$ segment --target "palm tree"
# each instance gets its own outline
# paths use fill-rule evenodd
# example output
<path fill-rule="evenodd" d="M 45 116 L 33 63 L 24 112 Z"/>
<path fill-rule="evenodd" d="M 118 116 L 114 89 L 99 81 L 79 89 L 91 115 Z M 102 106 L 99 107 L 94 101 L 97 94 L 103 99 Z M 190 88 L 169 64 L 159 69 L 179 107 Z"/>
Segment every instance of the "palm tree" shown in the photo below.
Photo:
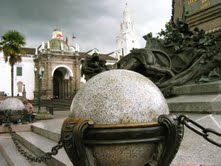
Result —
<path fill-rule="evenodd" d="M 26 42 L 25 43 L 25 39 L 19 32 L 12 30 L 11 30 L 7 32 L 1 37 L 0 47 L 0 51 L 3 51 L 4 55 L 4 57 L 6 64 L 8 61 L 11 67 L 11 94 L 13 98 L 14 92 L 14 64 L 18 63 L 16 62 L 21 62 L 22 58 L 21 58 L 25 53 L 22 48 L 22 46 L 24 46 Z"/>

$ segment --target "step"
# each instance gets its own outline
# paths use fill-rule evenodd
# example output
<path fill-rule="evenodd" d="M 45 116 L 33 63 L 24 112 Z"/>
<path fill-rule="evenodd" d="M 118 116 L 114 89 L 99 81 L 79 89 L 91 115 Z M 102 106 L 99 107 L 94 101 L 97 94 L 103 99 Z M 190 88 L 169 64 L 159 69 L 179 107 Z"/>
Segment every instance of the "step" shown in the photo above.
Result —
<path fill-rule="evenodd" d="M 52 140 L 56 142 L 58 142 L 60 139 L 61 132 L 61 128 L 65 118 L 60 118 L 58 119 L 48 120 L 35 123 L 32 124 L 31 129 L 34 132 L 38 134 L 43 136 L 44 137 Z M 56 127 L 55 125 L 56 123 Z"/>
<path fill-rule="evenodd" d="M 44 137 L 54 141 L 57 142 L 60 140 L 60 136 L 62 124 L 63 124 L 64 118 L 60 118 L 62 119 L 56 119 L 45 121 L 34 123 L 32 124 L 31 129 L 33 132 L 38 134 Z"/>
<path fill-rule="evenodd" d="M 9 166 L 9 165 L 5 159 L 1 151 L 2 151 L 1 149 L 0 154 L 0 165 L 3 166 Z"/>
<path fill-rule="evenodd" d="M 209 94 L 207 95 L 182 95 L 180 96 L 167 99 L 168 107 L 169 105 L 170 112 L 178 113 L 182 112 L 183 113 L 221 113 L 221 95 L 219 94 Z"/>
<path fill-rule="evenodd" d="M 57 143 L 42 136 L 32 132 L 20 132 L 18 133 L 17 134 L 17 139 L 24 145 L 35 154 L 39 156 L 41 156 L 51 151 L 51 148 L 58 144 Z M 58 166 L 73 165 L 67 155 L 64 149 L 60 149 L 57 155 L 52 157 L 52 159 L 47 161 L 47 165 L 52 166 Z"/>
<path fill-rule="evenodd" d="M 13 166 L 46 166 L 46 164 L 44 163 L 40 163 L 32 162 L 28 160 L 23 156 L 19 153 L 11 138 L 9 134 L 1 134 L 0 141 L 0 150 L 6 161 L 7 161 L 8 165 Z M 35 155 L 29 151 L 29 150 L 25 148 L 21 145 L 20 144 L 25 151 L 33 155 Z"/>
<path fill-rule="evenodd" d="M 175 95 L 186 95 L 203 94 L 209 94 L 214 93 L 216 94 L 221 93 L 221 82 L 219 81 L 217 82 L 206 83 L 196 84 L 185 85 L 176 87 L 174 87 L 173 92 Z"/>
<path fill-rule="evenodd" d="M 16 132 L 25 131 L 31 131 L 31 125 L 29 124 L 15 124 L 11 123 L 10 125 L 11 125 L 12 130 Z M 7 133 L 9 131 L 7 125 L 6 127 L 4 123 L 3 125 L 0 125 L 0 133 Z"/>

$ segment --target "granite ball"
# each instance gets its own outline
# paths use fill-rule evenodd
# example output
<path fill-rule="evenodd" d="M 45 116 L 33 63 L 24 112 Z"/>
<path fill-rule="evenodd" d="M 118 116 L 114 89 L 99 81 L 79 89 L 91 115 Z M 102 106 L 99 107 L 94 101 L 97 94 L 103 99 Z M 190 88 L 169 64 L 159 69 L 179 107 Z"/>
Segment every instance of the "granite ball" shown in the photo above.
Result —
<path fill-rule="evenodd" d="M 0 110 L 13 110 L 11 111 L 24 110 L 25 108 L 25 107 L 22 101 L 16 98 L 8 98 L 6 99 L 2 102 L 0 106 Z"/>
<path fill-rule="evenodd" d="M 25 108 L 25 107 L 21 100 L 20 100 L 16 98 L 8 98 L 4 100 L 0 105 L 0 112 L 4 112 L 4 111 L 8 110 L 10 111 L 9 118 L 11 122 L 16 122 L 17 119 L 22 119 Z M 3 113 L 1 113 L 1 115 L 0 119 L 5 119 L 5 116 L 4 118 Z"/>
<path fill-rule="evenodd" d="M 72 102 L 70 113 L 70 117 L 74 118 L 75 117 L 87 119 L 90 119 L 97 124 L 124 124 L 133 123 L 156 122 L 159 115 L 165 114 L 169 114 L 169 109 L 166 101 L 160 90 L 158 88 L 152 81 L 140 74 L 129 70 L 111 70 L 99 74 L 93 77 L 89 80 L 86 83 L 77 93 Z M 120 145 L 92 147 L 88 148 L 92 160 L 91 163 L 97 163 L 94 165 L 129 165 L 138 166 L 147 163 L 152 157 L 157 148 L 156 145 L 144 144 L 140 144 Z"/>

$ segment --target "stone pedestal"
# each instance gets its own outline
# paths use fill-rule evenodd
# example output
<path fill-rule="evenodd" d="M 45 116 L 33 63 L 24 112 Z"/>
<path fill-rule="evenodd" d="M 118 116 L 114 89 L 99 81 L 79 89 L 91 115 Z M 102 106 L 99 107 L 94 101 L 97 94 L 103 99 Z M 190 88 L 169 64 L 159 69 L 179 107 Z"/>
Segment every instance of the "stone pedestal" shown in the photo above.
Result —
<path fill-rule="evenodd" d="M 187 1 L 182 0 L 178 1 L 174 1 L 173 6 L 174 10 L 173 11 L 173 21 L 175 21 L 179 18 L 185 19 L 186 21 L 189 25 L 189 27 L 193 29 L 197 27 L 204 30 L 209 33 L 220 36 L 221 28 L 221 13 L 220 15 L 221 7 L 221 1 L 219 0 L 204 0 L 200 1 L 196 0 L 185 0 Z"/>
<path fill-rule="evenodd" d="M 90 79 L 78 92 L 73 100 L 71 107 L 70 116 L 72 119 L 76 118 L 91 119 L 95 124 L 106 125 L 111 125 L 113 129 L 115 126 L 140 123 L 156 122 L 158 117 L 162 114 L 169 114 L 168 105 L 167 107 L 166 101 L 159 89 L 147 78 L 137 73 L 127 70 L 110 70 L 97 75 Z M 147 163 L 153 163 L 158 161 L 152 158 L 159 153 L 157 149 L 161 147 L 161 144 L 148 144 L 143 142 L 126 144 L 115 144 L 114 141 L 110 144 L 105 144 L 86 146 L 86 153 L 88 157 L 88 161 L 91 166 L 99 165 L 103 165 L 107 166 L 116 165 L 126 166 L 131 165 L 135 166 L 144 165 Z M 70 159 L 75 158 L 72 154 L 68 153 Z M 66 148 L 66 152 L 69 152 L 74 149 L 71 149 Z M 64 128 L 63 130 L 65 134 L 68 134 Z M 115 137 L 120 137 L 116 133 Z M 69 120 L 65 120 L 66 123 Z M 76 137 L 79 134 L 75 134 Z M 73 145 L 68 147 L 74 147 Z"/>
<path fill-rule="evenodd" d="M 171 98 L 167 99 L 167 102 L 171 112 L 180 113 L 221 113 L 221 94 L 220 96 L 221 90 L 221 81 L 219 82 L 214 82 L 210 83 L 198 84 L 186 85 L 174 88 L 174 93 L 178 96 Z"/>

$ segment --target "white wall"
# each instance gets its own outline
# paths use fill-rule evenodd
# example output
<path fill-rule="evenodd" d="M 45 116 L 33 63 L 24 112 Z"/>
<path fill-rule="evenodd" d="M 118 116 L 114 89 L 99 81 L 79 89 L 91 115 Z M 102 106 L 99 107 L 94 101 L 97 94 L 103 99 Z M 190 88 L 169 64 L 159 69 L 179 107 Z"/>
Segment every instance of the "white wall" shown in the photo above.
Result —
<path fill-rule="evenodd" d="M 15 97 L 18 93 L 18 88 L 17 84 L 19 81 L 23 82 L 24 85 L 25 83 L 26 95 L 27 98 L 32 100 L 34 97 L 34 65 L 33 58 L 27 55 L 27 57 L 23 57 L 21 63 L 16 63 L 14 67 L 14 95 Z M 0 79 L 1 77 L 0 86 L 0 91 L 4 91 L 7 95 L 11 96 L 11 68 L 9 64 L 4 62 L 3 54 L 4 53 L 0 52 Z M 17 76 L 17 66 L 22 67 L 22 76 Z M 19 93 L 20 97 L 22 94 L 23 93 Z"/>
<path fill-rule="evenodd" d="M 11 69 L 9 64 L 7 63 L 5 63 L 3 56 L 3 52 L 0 52 L 0 79 L 1 77 L 0 84 L 0 91 L 4 91 L 7 95 L 11 95 L 11 80 L 10 82 L 11 78 Z"/>

